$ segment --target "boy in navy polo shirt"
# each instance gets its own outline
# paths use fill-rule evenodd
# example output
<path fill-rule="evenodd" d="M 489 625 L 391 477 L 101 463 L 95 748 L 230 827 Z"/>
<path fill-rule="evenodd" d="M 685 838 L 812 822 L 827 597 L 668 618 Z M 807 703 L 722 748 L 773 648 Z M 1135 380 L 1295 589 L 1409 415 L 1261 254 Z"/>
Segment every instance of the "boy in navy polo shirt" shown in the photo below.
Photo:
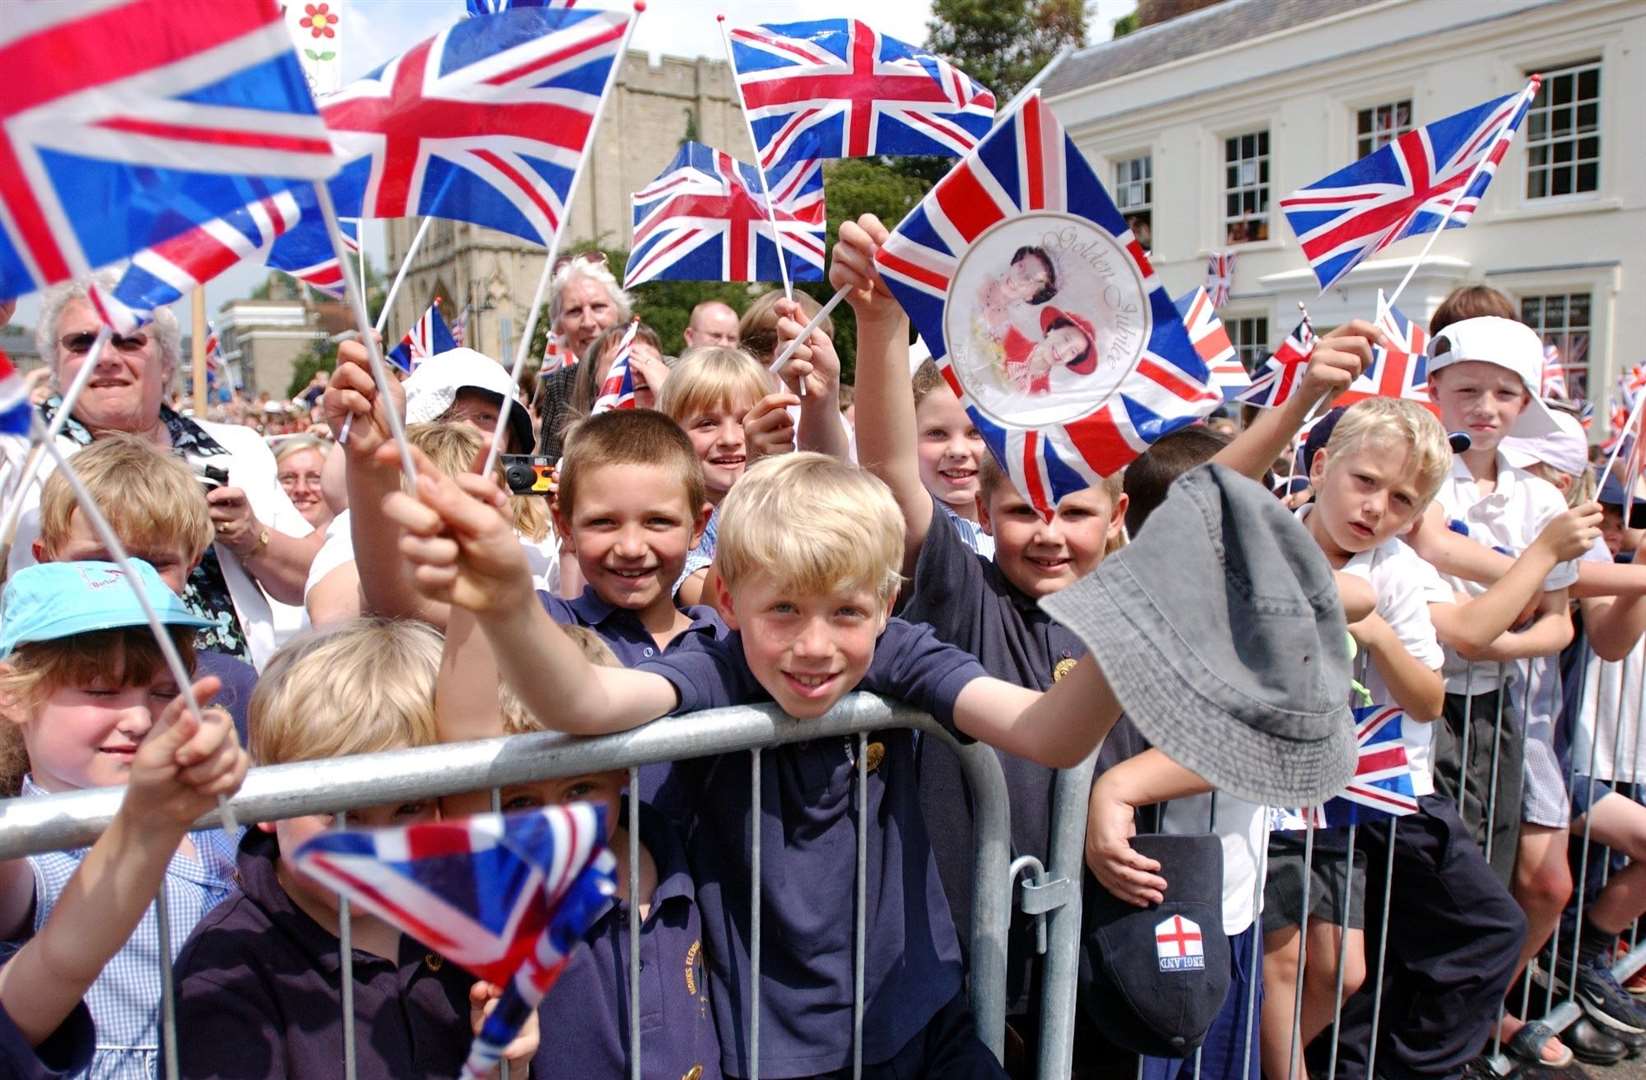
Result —
<path fill-rule="evenodd" d="M 876 478 L 818 454 L 800 453 L 762 462 L 742 479 L 721 507 L 716 590 L 733 633 L 722 642 L 700 636 L 632 671 L 594 667 L 535 602 L 526 568 L 501 516 L 473 494 L 490 486 L 479 478 L 420 475 L 416 497 L 396 493 L 383 507 L 407 532 L 401 548 L 417 565 L 415 579 L 427 597 L 474 610 L 507 678 L 533 712 L 569 734 L 623 731 L 663 715 L 772 699 L 798 719 L 819 717 L 853 688 L 895 694 L 958 732 L 1050 766 L 1073 767 L 1093 749 L 1120 711 L 1106 680 L 1088 657 L 1045 695 L 988 677 L 975 660 L 920 628 L 889 616 L 903 553 L 903 522 L 892 495 Z M 770 749 L 761 755 L 761 814 L 755 817 L 742 753 L 677 764 L 671 779 L 690 807 L 686 846 L 702 907 L 724 1072 L 749 1075 L 748 914 L 751 891 L 750 820 L 761 828 L 763 925 L 760 1074 L 772 1078 L 822 1075 L 851 1068 L 855 740 L 827 739 Z M 899 729 L 881 734 L 869 778 L 868 922 L 863 1050 L 868 1075 L 1000 1075 L 999 1066 L 976 1038 L 961 991 L 959 950 L 918 804 L 911 733 Z"/>
<path fill-rule="evenodd" d="M 602 804 L 613 827 L 607 842 L 618 857 L 617 899 L 583 936 L 588 948 L 575 951 L 539 1009 L 540 1027 L 556 1034 L 541 1047 L 534 1076 L 618 1077 L 630 1075 L 629 986 L 629 905 L 634 894 L 641 897 L 640 1053 L 644 1077 L 654 1080 L 719 1080 L 720 1050 L 710 1007 L 699 909 L 682 842 L 671 822 L 646 803 L 640 803 L 638 883 L 631 890 L 628 829 L 622 792 L 629 774 L 620 769 L 503 787 L 499 797 L 502 811 L 586 801 Z M 438 731 L 442 742 L 546 731 L 500 678 L 490 651 L 476 629 L 467 641 L 448 636 L 436 691 Z M 592 664 L 621 667 L 609 646 L 588 627 L 564 627 Z M 441 814 L 447 818 L 491 811 L 491 792 L 481 791 L 442 799 Z"/>
<path fill-rule="evenodd" d="M 340 1077 L 344 1060 L 338 901 L 335 893 L 292 868 L 284 856 L 334 823 L 331 815 L 311 815 L 250 828 L 238 854 L 239 889 L 198 924 L 174 964 L 181 1074 L 191 1078 Z M 273 656 L 252 698 L 253 759 L 260 765 L 319 760 L 434 743 L 434 694 L 441 647 L 438 633 L 413 620 L 358 619 L 288 645 Z M 495 986 L 481 982 L 380 919 L 356 912 L 351 918 L 356 1074 L 362 1080 L 445 1079 L 458 1074 Z M 408 824 L 435 815 L 434 802 L 420 800 L 350 811 L 349 824 L 380 826 Z M 537 1024 L 531 1022 L 505 1053 L 518 1077 L 537 1048 Z"/>

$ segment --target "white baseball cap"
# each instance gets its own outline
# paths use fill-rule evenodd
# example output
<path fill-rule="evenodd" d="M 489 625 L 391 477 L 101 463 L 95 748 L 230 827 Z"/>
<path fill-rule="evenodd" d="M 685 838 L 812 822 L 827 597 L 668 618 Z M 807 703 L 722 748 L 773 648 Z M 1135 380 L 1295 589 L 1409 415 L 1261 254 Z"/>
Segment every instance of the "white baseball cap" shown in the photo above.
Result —
<path fill-rule="evenodd" d="M 1556 432 L 1536 438 L 1506 437 L 1498 446 L 1510 464 L 1523 468 L 1535 463 L 1547 464 L 1562 473 L 1572 476 L 1581 476 L 1588 468 L 1588 443 L 1580 420 L 1571 413 L 1551 409 L 1557 428 Z"/>
<path fill-rule="evenodd" d="M 406 424 L 437 421 L 451 406 L 460 390 L 473 389 L 496 397 L 500 406 L 505 397 L 515 400 L 515 386 L 507 370 L 495 360 L 473 349 L 459 348 L 438 353 L 422 361 L 403 383 L 406 395 Z M 515 453 L 529 453 L 534 442 L 529 414 L 516 398 L 508 419 Z"/>
<path fill-rule="evenodd" d="M 1552 412 L 1540 397 L 1544 356 L 1543 341 L 1534 330 L 1515 320 L 1493 316 L 1484 316 L 1458 321 L 1432 337 L 1429 347 L 1428 369 L 1431 374 L 1455 363 L 1470 361 L 1490 363 L 1510 371 L 1519 377 L 1531 399 L 1507 435 L 1522 438 L 1537 438 L 1557 432 L 1559 427 Z M 1446 342 L 1446 351 L 1440 350 L 1441 342 Z"/>

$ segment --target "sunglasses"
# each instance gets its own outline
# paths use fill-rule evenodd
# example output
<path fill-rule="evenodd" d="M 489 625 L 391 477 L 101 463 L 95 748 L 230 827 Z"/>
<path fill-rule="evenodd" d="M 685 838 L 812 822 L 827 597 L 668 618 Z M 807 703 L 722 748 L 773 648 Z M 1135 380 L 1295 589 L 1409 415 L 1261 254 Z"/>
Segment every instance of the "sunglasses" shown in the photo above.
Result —
<path fill-rule="evenodd" d="M 85 331 L 64 336 L 59 343 L 63 350 L 73 355 L 83 355 L 89 353 L 98 336 L 96 332 Z M 123 353 L 135 353 L 145 348 L 149 340 L 143 332 L 128 335 L 116 334 L 110 336 L 109 343 L 115 349 Z"/>

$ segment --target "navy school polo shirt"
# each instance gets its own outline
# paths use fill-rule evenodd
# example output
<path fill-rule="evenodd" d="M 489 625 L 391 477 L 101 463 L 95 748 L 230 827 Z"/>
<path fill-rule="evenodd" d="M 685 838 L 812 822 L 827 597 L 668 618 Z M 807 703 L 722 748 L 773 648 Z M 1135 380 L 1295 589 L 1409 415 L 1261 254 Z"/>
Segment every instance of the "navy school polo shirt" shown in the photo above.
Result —
<path fill-rule="evenodd" d="M 222 652 L 203 650 L 196 652 L 195 677 L 216 676 L 221 680 L 222 686 L 212 703 L 228 711 L 234 724 L 242 747 L 249 746 L 249 702 L 256 685 L 258 676 L 256 669 L 238 657 Z"/>
<path fill-rule="evenodd" d="M 285 1078 L 316 1080 L 343 1076 L 343 1034 L 338 940 L 297 907 L 276 880 L 278 852 L 275 836 L 251 828 L 239 849 L 238 876 L 242 892 L 223 901 L 198 924 L 175 963 L 181 1074 L 191 1080 Z M 460 1071 L 472 1040 L 467 995 L 474 976 L 403 935 L 398 963 L 355 949 L 353 959 L 357 1075 L 361 1080 L 450 1079 Z"/>
<path fill-rule="evenodd" d="M 63 1022 L 38 1046 L 32 1046 L 7 1013 L 0 1004 L 0 1080 L 53 1080 L 82 1074 L 90 1065 L 95 1051 L 95 1029 L 87 1005 L 78 1001 Z M 22 947 L 23 942 L 8 942 L 0 946 L 6 961 Z"/>
<path fill-rule="evenodd" d="M 909 621 L 930 625 L 938 639 L 971 653 L 988 674 L 1023 687 L 1044 691 L 1088 651 L 1083 642 L 1011 583 L 992 560 L 977 554 L 963 541 L 934 498 L 932 517 L 900 616 Z M 927 819 L 946 822 L 933 838 L 937 864 L 957 926 L 970 926 L 972 903 L 973 817 L 969 795 L 957 758 L 948 747 L 927 739 L 919 750 L 920 799 Z M 997 751 L 1007 782 L 1014 856 L 1029 854 L 1047 860 L 1056 771 L 1008 753 Z M 1024 1004 L 1032 954 L 1026 950 L 1033 921 L 1016 913 L 1008 977 L 1008 1002 L 1015 1007 Z"/>
<path fill-rule="evenodd" d="M 641 804 L 639 839 L 656 864 L 657 882 L 649 911 L 641 925 L 640 1017 L 642 1076 L 650 1080 L 719 1080 L 721 1055 L 711 1010 L 701 922 L 692 878 L 681 839 L 664 816 Z M 541 1047 L 533 1066 L 533 1077 L 627 1077 L 629 1073 L 629 907 L 615 902 L 583 937 L 588 948 L 577 950 L 540 1006 Z M 626 851 L 614 852 L 626 860 Z"/>
<path fill-rule="evenodd" d="M 773 1078 L 807 1076 L 851 1066 L 856 830 L 856 739 L 829 738 L 767 750 L 761 758 L 762 935 L 760 1076 Z M 871 735 L 871 759 L 879 757 L 868 777 L 867 929 L 863 1058 L 866 1065 L 886 1061 L 917 1035 L 961 987 L 960 952 L 918 803 L 912 731 L 896 729 Z M 751 803 L 748 756 L 738 753 L 676 763 L 669 781 L 669 800 L 686 808 L 686 842 L 703 922 L 724 1071 L 731 1076 L 749 1076 L 749 940 Z M 952 729 L 954 703 L 964 685 L 986 674 L 973 658 L 936 640 L 930 630 L 893 618 L 879 639 L 871 665 L 857 689 L 903 699 Z M 738 632 L 718 642 L 702 635 L 639 668 L 668 677 L 680 696 L 675 713 L 771 700 L 748 667 Z"/>
<path fill-rule="evenodd" d="M 621 664 L 626 667 L 633 667 L 661 653 L 653 637 L 634 612 L 613 606 L 600 597 L 590 585 L 576 598 L 568 601 L 545 591 L 538 591 L 538 598 L 552 619 L 558 624 L 583 626 L 595 631 L 611 648 Z M 688 627 L 667 646 L 671 651 L 692 636 L 703 633 L 718 640 L 729 632 L 717 612 L 709 606 L 694 606 L 682 609 L 692 620 Z"/>

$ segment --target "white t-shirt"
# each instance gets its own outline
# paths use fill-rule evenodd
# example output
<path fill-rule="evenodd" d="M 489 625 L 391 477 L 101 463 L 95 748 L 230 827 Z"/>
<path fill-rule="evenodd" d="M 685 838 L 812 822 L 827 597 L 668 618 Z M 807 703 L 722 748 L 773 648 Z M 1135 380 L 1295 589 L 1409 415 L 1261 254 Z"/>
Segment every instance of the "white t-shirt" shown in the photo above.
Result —
<path fill-rule="evenodd" d="M 1343 567 L 1343 572 L 1368 581 L 1376 596 L 1376 613 L 1387 622 L 1406 651 L 1426 667 L 1439 671 L 1445 658 L 1430 617 L 1428 605 L 1434 590 L 1440 586 L 1438 572 L 1403 542 L 1393 538 L 1374 548 L 1354 555 Z M 1405 716 L 1402 720 L 1402 738 L 1411 770 L 1414 793 L 1420 796 L 1433 794 L 1432 763 L 1433 725 Z M 1365 664 L 1364 684 L 1377 704 L 1395 704 L 1393 696 L 1374 663 Z"/>
<path fill-rule="evenodd" d="M 1222 904 L 1224 933 L 1231 936 L 1244 932 L 1253 922 L 1259 909 L 1258 882 L 1259 860 L 1264 857 L 1268 841 L 1269 817 L 1267 808 L 1242 800 L 1223 791 L 1168 801 L 1165 805 L 1161 819 L 1161 832 L 1175 835 L 1216 833 L 1223 848 L 1223 887 Z"/>
<path fill-rule="evenodd" d="M 1483 498 L 1462 457 L 1454 458 L 1454 466 L 1435 497 L 1453 527 L 1461 523 L 1471 539 L 1516 558 L 1525 551 L 1551 519 L 1567 510 L 1566 502 L 1554 486 L 1526 471 L 1512 465 L 1499 452 L 1497 481 L 1491 494 Z M 1498 688 L 1499 664 L 1495 661 L 1466 662 L 1447 648 L 1444 669 L 1448 693 L 1477 694 Z M 1559 563 L 1544 581 L 1545 592 L 1567 588 L 1577 580 L 1576 562 Z M 1487 586 L 1443 573 L 1439 578 L 1450 591 L 1473 597 L 1485 593 Z"/>
<path fill-rule="evenodd" d="M 1576 775 L 1592 775 L 1594 779 L 1632 783 L 1646 781 L 1646 742 L 1641 729 L 1646 703 L 1646 638 L 1637 638 L 1626 657 L 1619 661 L 1603 661 L 1590 651 L 1582 670 L 1583 685 L 1572 728 L 1571 759 Z M 1598 551 L 1591 549 L 1579 561 L 1611 561 L 1611 555 L 1602 542 L 1597 542 Z"/>

